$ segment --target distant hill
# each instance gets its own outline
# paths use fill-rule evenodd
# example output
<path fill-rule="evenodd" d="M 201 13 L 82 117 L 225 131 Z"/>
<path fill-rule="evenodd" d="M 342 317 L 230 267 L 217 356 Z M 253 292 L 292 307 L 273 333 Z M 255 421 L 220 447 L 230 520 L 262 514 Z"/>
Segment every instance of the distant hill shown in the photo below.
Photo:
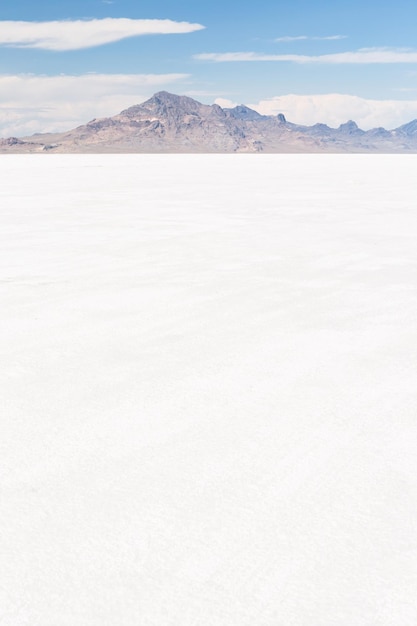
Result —
<path fill-rule="evenodd" d="M 330 153 L 417 153 L 417 119 L 393 130 L 378 128 L 364 132 L 351 120 L 335 129 L 323 124 L 308 126 L 299 125 L 288 122 L 282 113 L 275 116 L 265 116 L 243 105 L 232 108 L 223 108 L 216 104 L 205 105 L 189 97 L 177 95 L 162 91 L 143 103 L 131 107 L 112 117 L 96 119 L 67 132 L 52 134 L 39 134 L 29 137 L 0 139 L 0 153 L 170 153 Z"/>

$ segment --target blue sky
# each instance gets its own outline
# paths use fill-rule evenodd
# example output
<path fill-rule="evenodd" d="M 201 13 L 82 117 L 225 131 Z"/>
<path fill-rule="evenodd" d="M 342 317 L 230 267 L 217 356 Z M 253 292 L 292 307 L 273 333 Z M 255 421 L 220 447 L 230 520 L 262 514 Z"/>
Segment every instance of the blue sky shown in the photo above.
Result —
<path fill-rule="evenodd" d="M 352 117 L 364 128 L 381 125 L 392 128 L 417 116 L 417 4 L 409 0 L 369 2 L 326 0 L 315 4 L 306 0 L 249 2 L 245 0 L 224 3 L 217 0 L 202 2 L 155 0 L 148 2 L 128 0 L 39 0 L 20 0 L 0 6 L 0 136 L 17 135 L 69 128 L 95 117 L 114 114 L 162 89 L 189 95 L 208 103 L 216 101 L 224 106 L 245 103 L 264 113 L 284 112 L 288 119 L 301 123 L 326 122 L 334 126 Z"/>

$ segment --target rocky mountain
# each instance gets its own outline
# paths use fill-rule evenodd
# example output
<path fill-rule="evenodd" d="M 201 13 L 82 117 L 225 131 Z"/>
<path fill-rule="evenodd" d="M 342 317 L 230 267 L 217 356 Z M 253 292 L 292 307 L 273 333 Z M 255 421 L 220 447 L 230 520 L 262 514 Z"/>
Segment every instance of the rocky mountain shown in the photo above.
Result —
<path fill-rule="evenodd" d="M 205 105 L 189 97 L 160 92 L 142 104 L 135 105 L 112 117 L 96 119 L 67 132 L 56 134 L 39 134 L 24 138 L 12 137 L 0 140 L 0 153 L 46 152 L 51 153 L 174 153 L 178 152 L 245 153 L 265 152 L 269 153 L 338 152 L 390 152 L 407 153 L 417 152 L 417 119 L 394 130 L 378 128 L 367 131 L 360 129 L 352 119 L 335 129 L 323 124 L 308 126 L 299 125 L 288 122 L 282 113 L 274 116 L 264 116 L 242 104 L 233 108 L 223 108 L 216 104 Z"/>

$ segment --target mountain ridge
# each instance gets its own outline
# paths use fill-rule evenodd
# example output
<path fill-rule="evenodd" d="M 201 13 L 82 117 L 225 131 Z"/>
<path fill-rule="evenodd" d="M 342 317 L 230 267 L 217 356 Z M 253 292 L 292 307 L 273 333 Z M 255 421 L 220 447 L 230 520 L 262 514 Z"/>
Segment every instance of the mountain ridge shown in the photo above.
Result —
<path fill-rule="evenodd" d="M 370 153 L 387 152 L 410 153 L 417 152 L 417 118 L 391 131 L 381 127 L 364 131 L 352 119 L 336 128 L 320 123 L 309 126 L 295 124 L 287 120 L 282 112 L 275 115 L 263 115 L 243 104 L 230 108 L 223 108 L 217 104 L 209 105 L 201 103 L 188 96 L 160 91 L 141 104 L 136 104 L 111 117 L 95 118 L 83 125 L 62 133 L 48 133 L 19 138 L 11 137 L 0 139 L 0 153 L 26 153 L 30 152 L 65 153 L 125 152 L 140 153 L 210 152 L 215 153 L 298 153 L 313 152 Z"/>

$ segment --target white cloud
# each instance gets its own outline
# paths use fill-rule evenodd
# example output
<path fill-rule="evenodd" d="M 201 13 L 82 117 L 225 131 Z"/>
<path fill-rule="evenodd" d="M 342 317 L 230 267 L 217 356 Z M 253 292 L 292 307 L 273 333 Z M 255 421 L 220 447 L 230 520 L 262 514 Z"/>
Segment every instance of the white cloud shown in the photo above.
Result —
<path fill-rule="evenodd" d="M 301 35 L 299 36 L 284 36 L 276 38 L 275 39 L 276 42 L 291 42 L 303 40 L 316 40 L 321 41 L 330 40 L 328 41 L 335 40 L 340 40 L 348 38 L 346 35 L 341 35 L 321 36 L 323 37 L 317 36 L 311 36 Z"/>
<path fill-rule="evenodd" d="M 0 21 L 0 45 L 12 47 L 45 49 L 57 51 L 74 50 L 98 46 L 119 41 L 126 38 L 143 35 L 190 33 L 205 28 L 201 25 L 184 22 L 177 22 L 172 20 L 115 18 L 68 21 L 31 22 L 19 21 Z"/>
<path fill-rule="evenodd" d="M 101 74 L 87 74 L 79 76 L 64 75 L 56 76 L 16 75 L 0 75 L 0 137 L 29 135 L 38 132 L 57 132 L 71 129 L 94 118 L 113 115 L 130 106 L 144 101 L 156 91 L 167 88 L 172 84 L 188 79 L 188 74 L 145 75 Z"/>
<path fill-rule="evenodd" d="M 262 61 L 303 63 L 340 64 L 364 64 L 417 63 L 417 51 L 405 49 L 377 48 L 364 48 L 359 50 L 332 54 L 316 55 L 284 54 L 265 54 L 253 52 L 206 53 L 194 55 L 195 59 L 217 62 L 257 62 Z"/>
<path fill-rule="evenodd" d="M 336 127 L 350 119 L 355 120 L 360 127 L 366 130 L 380 126 L 390 129 L 397 127 L 417 117 L 417 100 L 379 100 L 365 99 L 354 95 L 337 94 L 304 95 L 288 94 L 261 101 L 247 106 L 265 115 L 274 115 L 280 113 L 284 113 L 288 120 L 295 123 L 310 125 L 317 123 L 325 123 L 332 127 Z"/>
<path fill-rule="evenodd" d="M 223 108 L 233 108 L 239 105 L 238 104 L 238 103 L 231 101 L 233 100 L 222 98 L 218 98 L 213 102 Z"/>

